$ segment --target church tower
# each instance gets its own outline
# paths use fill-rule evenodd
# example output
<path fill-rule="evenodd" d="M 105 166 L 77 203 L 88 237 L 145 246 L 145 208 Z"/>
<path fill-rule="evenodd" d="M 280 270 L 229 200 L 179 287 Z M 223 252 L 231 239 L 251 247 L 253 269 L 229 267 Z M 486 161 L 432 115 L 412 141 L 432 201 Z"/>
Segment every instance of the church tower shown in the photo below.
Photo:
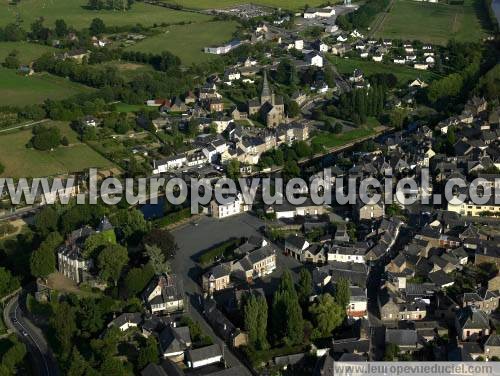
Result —
<path fill-rule="evenodd" d="M 274 104 L 273 96 L 274 96 L 271 89 L 270 88 L 267 76 L 267 71 L 264 71 L 263 84 L 263 86 L 261 96 L 261 105 L 262 105 L 267 102 L 271 103 L 269 104 Z"/>

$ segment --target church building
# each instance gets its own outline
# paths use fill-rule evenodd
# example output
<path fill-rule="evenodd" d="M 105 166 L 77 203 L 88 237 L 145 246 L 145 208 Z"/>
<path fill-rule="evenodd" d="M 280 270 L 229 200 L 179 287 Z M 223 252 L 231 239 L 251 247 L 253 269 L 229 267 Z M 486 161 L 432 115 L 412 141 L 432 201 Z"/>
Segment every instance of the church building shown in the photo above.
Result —
<path fill-rule="evenodd" d="M 250 116 L 257 114 L 259 114 L 261 120 L 269 127 L 276 127 L 285 121 L 285 108 L 283 98 L 280 96 L 276 96 L 271 89 L 269 84 L 266 71 L 264 71 L 263 86 L 260 101 L 257 99 L 250 100 L 248 103 L 248 112 Z"/>

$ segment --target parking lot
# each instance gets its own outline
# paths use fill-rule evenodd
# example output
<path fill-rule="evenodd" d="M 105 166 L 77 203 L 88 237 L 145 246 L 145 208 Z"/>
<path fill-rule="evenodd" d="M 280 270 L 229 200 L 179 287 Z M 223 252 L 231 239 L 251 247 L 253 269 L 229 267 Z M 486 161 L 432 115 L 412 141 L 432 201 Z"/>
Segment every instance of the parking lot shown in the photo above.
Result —
<path fill-rule="evenodd" d="M 217 219 L 209 217 L 203 217 L 195 224 L 188 224 L 174 230 L 173 233 L 179 247 L 175 258 L 172 263 L 172 268 L 175 274 L 184 277 L 184 288 L 187 294 L 200 293 L 199 280 L 201 271 L 196 262 L 196 258 L 202 251 L 207 249 L 232 237 L 249 237 L 255 235 L 261 235 L 258 230 L 265 225 L 263 221 L 256 217 L 248 213 L 244 213 L 223 219 Z M 296 272 L 300 269 L 301 264 L 290 257 L 284 256 L 281 249 L 275 246 L 277 254 L 277 270 L 262 280 L 255 281 L 256 286 L 263 287 L 271 292 L 284 270 L 288 269 Z"/>

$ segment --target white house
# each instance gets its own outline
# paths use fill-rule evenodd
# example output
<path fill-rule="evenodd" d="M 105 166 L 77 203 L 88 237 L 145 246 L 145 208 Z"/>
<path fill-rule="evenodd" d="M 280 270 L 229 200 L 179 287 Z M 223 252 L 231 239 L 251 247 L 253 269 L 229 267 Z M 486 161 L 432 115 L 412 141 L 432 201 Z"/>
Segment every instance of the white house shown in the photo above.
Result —
<path fill-rule="evenodd" d="M 421 70 L 427 70 L 429 68 L 429 64 L 425 63 L 415 63 L 413 67 L 416 69 Z"/>
<path fill-rule="evenodd" d="M 325 32 L 330 33 L 334 33 L 338 31 L 339 29 L 340 28 L 336 25 L 330 25 L 325 28 Z"/>
<path fill-rule="evenodd" d="M 220 203 L 219 204 L 216 200 L 212 200 L 210 204 L 210 212 L 213 217 L 221 219 L 224 218 L 241 213 L 244 208 L 244 204 L 243 197 L 240 192 L 238 194 L 229 198 L 229 202 L 224 204 Z"/>
<path fill-rule="evenodd" d="M 163 160 L 155 160 L 153 163 L 153 174 L 165 173 L 174 169 L 180 168 L 186 164 L 187 160 L 186 156 L 184 154 L 180 154 L 168 158 Z"/>
<path fill-rule="evenodd" d="M 376 62 L 382 62 L 383 56 L 381 55 L 374 55 L 373 57 L 372 55 L 372 60 Z"/>
<path fill-rule="evenodd" d="M 337 41 L 339 42 L 343 42 L 342 43 L 347 41 L 349 39 L 346 36 L 340 35 L 337 37 Z"/>
<path fill-rule="evenodd" d="M 346 311 L 347 316 L 351 318 L 356 320 L 367 316 L 367 301 L 366 290 L 356 286 L 350 286 L 350 300 L 348 305 Z"/>
<path fill-rule="evenodd" d="M 133 328 L 137 327 L 142 321 L 142 313 L 123 313 L 108 324 L 108 327 L 116 326 L 121 332 L 128 330 L 129 328 Z"/>
<path fill-rule="evenodd" d="M 328 251 L 327 256 L 327 261 L 330 262 L 336 261 L 339 262 L 360 263 L 364 264 L 365 262 L 364 254 L 365 250 L 358 249 L 353 247 L 335 246 Z"/>
<path fill-rule="evenodd" d="M 404 64 L 406 63 L 406 59 L 402 57 L 397 57 L 393 59 L 393 63 L 396 64 Z"/>
<path fill-rule="evenodd" d="M 313 53 L 308 54 L 305 59 L 308 65 L 312 66 L 323 67 L 323 60 L 322 56 L 318 54 L 313 52 Z"/>
<path fill-rule="evenodd" d="M 332 6 L 328 6 L 324 8 L 311 8 L 306 10 L 303 15 L 304 19 L 326 18 L 329 18 L 335 15 L 335 10 Z"/>
<path fill-rule="evenodd" d="M 294 48 L 297 50 L 303 50 L 304 46 L 304 41 L 300 39 L 301 40 L 295 40 L 294 44 Z"/>
<path fill-rule="evenodd" d="M 424 81 L 418 78 L 409 83 L 409 87 L 415 87 L 424 88 L 428 86 Z"/>

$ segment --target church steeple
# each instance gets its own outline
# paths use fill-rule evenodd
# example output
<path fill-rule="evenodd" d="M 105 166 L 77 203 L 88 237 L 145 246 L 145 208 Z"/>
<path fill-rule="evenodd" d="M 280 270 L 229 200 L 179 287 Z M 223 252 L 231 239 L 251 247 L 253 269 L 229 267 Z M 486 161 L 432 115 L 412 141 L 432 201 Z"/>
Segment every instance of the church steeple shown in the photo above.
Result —
<path fill-rule="evenodd" d="M 272 103 L 273 101 L 272 92 L 270 88 L 267 76 L 267 72 L 265 69 L 263 79 L 263 86 L 261 96 L 261 105 L 262 105 L 267 102 Z"/>

